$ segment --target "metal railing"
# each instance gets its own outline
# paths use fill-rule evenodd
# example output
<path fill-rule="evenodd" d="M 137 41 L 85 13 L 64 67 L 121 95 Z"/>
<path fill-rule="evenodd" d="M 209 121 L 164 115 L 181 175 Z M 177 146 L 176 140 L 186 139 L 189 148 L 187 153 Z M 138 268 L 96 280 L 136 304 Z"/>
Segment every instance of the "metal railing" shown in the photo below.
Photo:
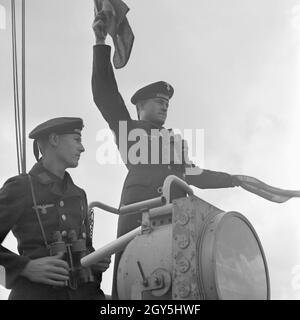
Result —
<path fill-rule="evenodd" d="M 155 198 L 135 203 L 125 206 L 123 206 L 119 209 L 114 208 L 100 202 L 92 202 L 89 206 L 89 211 L 96 207 L 115 214 L 131 214 L 139 212 L 144 212 L 149 211 L 153 216 L 158 215 L 162 212 L 172 212 L 172 205 L 170 204 L 171 196 L 170 191 L 171 185 L 175 184 L 182 189 L 189 195 L 193 195 L 193 191 L 186 182 L 182 180 L 176 176 L 170 174 L 165 180 L 162 189 L 162 196 Z M 81 259 L 82 266 L 87 267 L 91 265 L 124 249 L 130 241 L 134 239 L 137 235 L 141 234 L 141 227 L 138 227 L 106 245 Z"/>

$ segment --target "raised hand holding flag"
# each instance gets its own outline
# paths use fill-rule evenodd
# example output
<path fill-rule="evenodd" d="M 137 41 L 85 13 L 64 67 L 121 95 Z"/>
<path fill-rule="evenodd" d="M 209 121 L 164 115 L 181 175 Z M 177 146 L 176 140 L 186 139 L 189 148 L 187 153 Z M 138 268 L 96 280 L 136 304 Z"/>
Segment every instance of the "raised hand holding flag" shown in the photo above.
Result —
<path fill-rule="evenodd" d="M 134 37 L 133 33 L 126 16 L 129 10 L 128 6 L 121 0 L 94 0 L 95 17 L 96 16 L 94 24 L 97 23 L 104 23 L 103 29 L 112 37 L 115 49 L 113 59 L 113 63 L 116 69 L 124 67 L 127 63 L 129 59 L 134 41 Z"/>

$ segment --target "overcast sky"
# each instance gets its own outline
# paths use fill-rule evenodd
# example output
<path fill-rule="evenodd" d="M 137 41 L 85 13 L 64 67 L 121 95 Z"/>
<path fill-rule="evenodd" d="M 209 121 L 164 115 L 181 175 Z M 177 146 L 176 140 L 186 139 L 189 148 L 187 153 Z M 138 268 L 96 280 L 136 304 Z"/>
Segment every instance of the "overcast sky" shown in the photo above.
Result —
<path fill-rule="evenodd" d="M 119 88 L 134 118 L 136 114 L 129 97 L 140 87 L 153 81 L 164 80 L 170 82 L 176 89 L 170 104 L 167 128 L 204 129 L 204 167 L 209 169 L 253 176 L 273 186 L 289 189 L 300 189 L 299 112 L 300 96 L 300 0 L 192 0 L 188 1 L 166 0 L 127 0 L 130 10 L 128 17 L 136 37 L 130 61 L 124 69 L 116 71 Z M 123 182 L 127 172 L 125 165 L 99 165 L 96 160 L 96 153 L 101 143 L 96 140 L 97 132 L 107 126 L 94 104 L 91 95 L 92 48 L 94 39 L 91 27 L 93 16 L 93 0 L 27 0 L 27 133 L 36 125 L 50 118 L 61 116 L 78 116 L 84 118 L 83 142 L 86 148 L 78 168 L 70 170 L 75 182 L 86 190 L 89 201 L 99 200 L 113 206 L 118 207 Z M 198 196 L 225 211 L 239 211 L 251 221 L 261 240 L 268 261 L 273 299 L 300 299 L 300 290 L 295 280 L 300 271 L 300 230 L 299 199 L 292 199 L 283 204 L 275 204 L 238 188 L 219 190 L 195 190 Z M 0 141 L 0 184 L 17 173 L 13 110 L 11 30 L 9 0 L 0 0 L 0 4 L 6 9 L 6 29 L 0 29 L 0 106 L 1 110 Z M 97 211 L 94 234 L 94 245 L 97 249 L 116 237 L 117 218 L 108 213 Z M 112 267 L 103 276 L 103 290 L 110 295 Z M 33 166 L 32 141 L 27 142 L 27 168 Z M 15 251 L 16 241 L 9 235 L 3 244 Z M 7 291 L 1 288 L 0 299 L 6 299 Z"/>

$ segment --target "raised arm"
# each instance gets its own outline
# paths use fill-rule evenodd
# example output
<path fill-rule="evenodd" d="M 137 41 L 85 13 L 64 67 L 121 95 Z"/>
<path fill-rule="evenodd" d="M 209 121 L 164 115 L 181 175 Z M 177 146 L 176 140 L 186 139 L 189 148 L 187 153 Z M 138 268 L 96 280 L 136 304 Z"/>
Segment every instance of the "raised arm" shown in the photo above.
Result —
<path fill-rule="evenodd" d="M 198 169 L 200 173 L 191 175 L 186 175 L 186 180 L 188 184 L 193 185 L 199 188 L 204 189 L 226 188 L 230 187 L 234 187 L 239 185 L 235 180 L 233 176 L 227 173 L 222 172 L 218 172 L 204 169 L 205 170 Z M 194 169 L 197 170 L 197 168 Z"/>
<path fill-rule="evenodd" d="M 93 27 L 96 39 L 96 44 L 94 47 L 93 62 L 92 85 L 93 98 L 99 110 L 104 118 L 108 123 L 112 130 L 116 131 L 120 120 L 131 120 L 130 116 L 122 97 L 118 89 L 111 62 L 111 47 L 105 44 L 106 33 L 105 26 L 105 17 L 102 12 L 96 15 Z"/>

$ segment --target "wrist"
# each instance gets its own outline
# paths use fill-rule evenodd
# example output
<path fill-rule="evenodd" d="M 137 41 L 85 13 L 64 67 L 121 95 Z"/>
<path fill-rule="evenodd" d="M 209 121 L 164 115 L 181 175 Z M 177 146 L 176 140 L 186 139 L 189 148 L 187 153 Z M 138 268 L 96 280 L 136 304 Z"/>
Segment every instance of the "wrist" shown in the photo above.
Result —
<path fill-rule="evenodd" d="M 95 44 L 98 45 L 105 45 L 105 39 L 96 39 L 96 40 Z"/>
<path fill-rule="evenodd" d="M 232 185 L 233 187 L 240 186 L 240 182 L 238 178 L 233 175 L 231 175 Z"/>
<path fill-rule="evenodd" d="M 28 272 L 29 264 L 31 264 L 31 261 L 28 261 L 20 273 L 21 276 L 28 278 Z"/>

